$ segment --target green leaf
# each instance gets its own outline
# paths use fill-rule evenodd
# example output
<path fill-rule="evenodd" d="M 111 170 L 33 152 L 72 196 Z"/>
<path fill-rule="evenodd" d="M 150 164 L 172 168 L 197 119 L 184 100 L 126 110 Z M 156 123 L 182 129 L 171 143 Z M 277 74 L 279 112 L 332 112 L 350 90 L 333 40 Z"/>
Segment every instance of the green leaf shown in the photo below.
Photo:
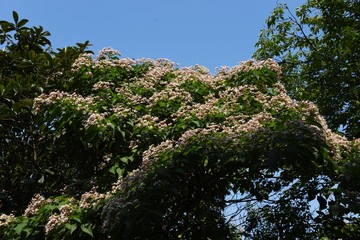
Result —
<path fill-rule="evenodd" d="M 130 164 L 128 163 L 133 161 L 133 156 L 126 156 L 128 157 L 124 157 L 120 158 L 121 161 L 126 164 Z"/>
<path fill-rule="evenodd" d="M 75 224 L 66 223 L 65 225 L 65 229 L 66 228 L 70 230 L 70 234 L 71 234 L 76 230 L 78 226 Z"/>
<path fill-rule="evenodd" d="M 1 28 L 2 28 L 1 30 L 6 33 L 11 31 L 14 30 L 15 30 L 15 25 L 9 22 L 5 21 L 0 21 Z M 6 37 L 10 37 L 11 39 L 11 36 L 10 35 L 6 35 Z M 6 39 L 5 37 L 4 40 Z"/>
<path fill-rule="evenodd" d="M 118 125 L 117 128 L 116 128 L 118 132 L 120 132 L 123 138 L 127 137 L 126 136 L 126 133 L 123 131 L 121 129 Z"/>
<path fill-rule="evenodd" d="M 81 230 L 85 233 L 86 233 L 93 237 L 93 232 L 91 226 L 88 224 L 82 224 L 81 226 Z"/>
<path fill-rule="evenodd" d="M 0 96 L 3 96 L 5 91 L 5 89 L 4 85 L 0 84 Z"/>
<path fill-rule="evenodd" d="M 19 19 L 18 13 L 14 11 L 13 12 L 13 18 L 15 23 L 17 24 Z"/>
<path fill-rule="evenodd" d="M 327 202 L 325 198 L 321 196 L 317 196 L 317 200 L 318 200 L 320 206 L 320 210 L 322 210 L 326 208 L 327 206 Z"/>
<path fill-rule="evenodd" d="M 119 169 L 119 164 L 117 163 L 115 163 L 109 170 L 110 173 L 115 174 L 117 169 L 118 167 Z"/>
<path fill-rule="evenodd" d="M 28 21 L 27 19 L 23 19 L 19 21 L 17 25 L 18 29 L 19 28 L 25 25 Z"/>
<path fill-rule="evenodd" d="M 28 222 L 28 221 L 26 218 L 24 221 L 17 225 L 14 229 L 17 234 L 20 235 L 24 228 L 25 227 L 27 226 Z"/>
<path fill-rule="evenodd" d="M 30 237 L 30 235 L 33 231 L 33 230 L 29 228 L 25 228 L 24 230 L 23 228 L 23 232 L 27 233 L 26 234 L 26 239 L 29 235 Z"/>
<path fill-rule="evenodd" d="M 121 168 L 117 168 L 116 170 L 116 174 L 117 172 L 118 177 L 122 177 L 123 174 L 125 170 Z"/>
<path fill-rule="evenodd" d="M 91 142 L 98 136 L 98 129 L 94 128 L 96 127 L 90 126 L 92 127 L 89 127 L 85 135 L 85 137 L 86 141 Z"/>
<path fill-rule="evenodd" d="M 42 175 L 40 179 L 39 178 L 38 183 L 43 184 L 45 179 L 44 180 L 44 175 Z"/>
<path fill-rule="evenodd" d="M 72 216 L 71 219 L 77 221 L 75 222 L 81 223 L 81 219 L 80 218 L 76 216 Z"/>
<path fill-rule="evenodd" d="M 128 162 L 129 158 L 127 157 L 123 157 L 119 159 L 126 164 L 128 164 Z"/>

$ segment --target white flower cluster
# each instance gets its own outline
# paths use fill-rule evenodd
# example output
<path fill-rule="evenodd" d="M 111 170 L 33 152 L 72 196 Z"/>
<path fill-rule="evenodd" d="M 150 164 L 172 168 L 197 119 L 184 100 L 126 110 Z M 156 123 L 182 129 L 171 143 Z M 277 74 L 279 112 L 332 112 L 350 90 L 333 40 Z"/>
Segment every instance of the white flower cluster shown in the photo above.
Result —
<path fill-rule="evenodd" d="M 120 67 L 124 68 L 129 71 L 132 70 L 132 66 L 136 64 L 137 62 L 135 60 L 128 58 L 120 58 L 122 59 L 118 59 L 114 60 L 115 65 Z"/>
<path fill-rule="evenodd" d="M 208 69 L 202 66 L 197 65 L 194 67 L 190 67 L 178 69 L 174 71 L 175 76 L 176 74 L 176 78 L 175 80 L 179 85 L 184 83 L 187 81 L 199 81 L 204 83 L 207 85 L 211 86 L 212 88 L 216 88 L 216 82 L 214 76 L 210 74 Z"/>
<path fill-rule="evenodd" d="M 181 106 L 179 110 L 173 114 L 172 113 L 172 117 L 175 119 L 173 120 L 179 119 L 181 118 L 186 120 L 192 117 L 193 116 L 195 116 L 200 119 L 204 119 L 207 115 L 214 114 L 221 111 L 221 109 L 215 105 L 218 101 L 218 100 L 215 96 L 211 94 L 206 97 L 206 102 L 202 104 L 200 103 L 190 104 L 182 106 Z"/>
<path fill-rule="evenodd" d="M 114 86 L 114 83 L 105 81 L 100 81 L 98 82 L 93 85 L 93 89 L 94 91 L 105 90 L 112 89 L 110 88 Z"/>
<path fill-rule="evenodd" d="M 126 97 L 126 98 L 133 106 L 140 105 L 144 104 L 145 103 L 149 101 L 140 95 L 138 95 L 134 94 L 129 88 L 131 87 L 127 84 L 124 84 L 123 86 L 115 88 L 115 92 L 122 96 Z M 136 110 L 131 110 L 134 111 Z"/>
<path fill-rule="evenodd" d="M 101 170 L 105 169 L 105 168 L 110 161 L 111 161 L 113 155 L 114 154 L 110 153 L 108 154 L 107 154 L 103 156 L 103 160 L 99 165 L 99 169 Z"/>
<path fill-rule="evenodd" d="M 92 54 L 87 53 L 79 56 L 75 61 L 72 66 L 72 71 L 76 72 L 80 70 L 81 68 L 86 67 L 92 67 L 93 65 Z"/>
<path fill-rule="evenodd" d="M 155 66 L 151 68 L 150 69 L 145 75 L 142 79 L 144 81 L 140 81 L 138 82 L 145 85 L 142 86 L 146 86 L 149 87 L 160 81 L 161 81 L 162 77 L 163 77 L 173 71 L 173 69 L 172 65 L 164 65 L 167 67 L 159 66 Z M 165 81 L 164 83 L 166 83 Z"/>
<path fill-rule="evenodd" d="M 174 87 L 175 88 L 169 87 L 157 93 L 156 93 L 149 99 L 150 105 L 149 104 L 150 107 L 155 106 L 157 102 L 162 101 L 167 101 L 172 100 L 181 99 L 183 104 L 189 103 L 193 101 L 191 94 L 180 88 Z"/>
<path fill-rule="evenodd" d="M 105 47 L 99 51 L 98 55 L 95 59 L 95 61 L 100 61 L 105 59 L 106 60 L 110 60 L 114 57 L 119 56 L 121 56 L 121 53 L 117 50 L 114 49 L 110 47 Z"/>
<path fill-rule="evenodd" d="M 83 194 L 82 195 L 80 201 L 80 208 L 90 208 L 95 206 L 99 204 L 101 200 L 105 199 L 109 197 L 109 194 L 105 194 L 99 193 L 94 189 L 92 189 L 92 190 Z"/>
<path fill-rule="evenodd" d="M 206 67 L 198 64 L 194 64 L 196 65 L 190 67 L 190 69 L 201 74 L 206 75 L 210 73 L 209 69 Z"/>
<path fill-rule="evenodd" d="M 92 69 L 105 69 L 111 67 L 119 67 L 124 68 L 129 71 L 132 70 L 133 66 L 139 64 L 148 64 L 155 67 L 167 68 L 169 69 L 174 68 L 175 64 L 167 59 L 157 59 L 159 60 L 145 59 L 143 58 L 135 60 L 128 58 L 118 58 L 122 55 L 120 52 L 110 47 L 101 49 L 97 55 L 93 60 L 93 55 L 88 53 L 80 55 L 77 60 L 73 63 L 72 67 L 72 71 L 77 72 L 82 68 L 86 67 Z M 91 72 L 86 73 L 91 75 Z"/>
<path fill-rule="evenodd" d="M 112 111 L 114 114 L 115 115 L 120 118 L 125 117 L 131 116 L 135 116 L 137 114 L 137 110 L 133 108 L 128 108 L 120 105 L 118 106 L 113 108 Z"/>
<path fill-rule="evenodd" d="M 141 117 L 136 120 L 136 126 L 139 127 L 143 128 L 146 127 L 150 129 L 152 129 L 155 127 L 161 129 L 163 129 L 169 126 L 170 125 L 166 123 L 166 120 L 159 121 L 161 120 L 157 117 L 154 117 L 148 114 Z"/>
<path fill-rule="evenodd" d="M 180 145 L 182 144 L 186 144 L 189 140 L 190 139 L 194 136 L 198 134 L 203 130 L 199 128 L 196 129 L 192 129 L 188 130 L 182 134 L 178 141 Z"/>
<path fill-rule="evenodd" d="M 174 144 L 174 141 L 170 140 L 166 140 L 160 144 L 156 146 L 152 145 L 145 151 L 143 153 L 143 163 L 145 164 L 149 164 L 153 158 L 161 153 L 173 148 Z"/>
<path fill-rule="evenodd" d="M 41 109 L 42 106 L 47 105 L 51 105 L 59 101 L 71 101 L 75 105 L 77 110 L 80 111 L 87 111 L 89 110 L 89 106 L 93 104 L 94 100 L 91 96 L 84 97 L 75 93 L 70 94 L 65 92 L 59 91 L 55 91 L 48 94 L 42 94 L 35 98 L 34 101 L 33 105 L 33 109 L 35 113 L 36 114 L 40 113 Z"/>
<path fill-rule="evenodd" d="M 146 60 L 146 62 L 151 64 L 152 65 L 143 77 L 133 79 L 134 81 L 134 86 L 138 86 L 144 88 L 148 90 L 154 91 L 156 90 L 156 86 L 159 85 L 163 86 L 168 84 L 167 80 L 163 78 L 170 73 L 174 72 L 174 69 L 175 63 L 172 62 L 166 59 L 159 59 L 154 61 L 154 60 L 148 61 L 150 60 Z M 138 60 L 135 62 L 139 63 L 143 60 Z"/>
<path fill-rule="evenodd" d="M 72 67 L 72 71 L 76 72 L 85 67 L 95 69 L 104 69 L 104 68 L 117 66 L 117 64 L 113 61 L 112 57 L 121 55 L 120 52 L 111 48 L 103 48 L 99 53 L 97 57 L 93 60 L 92 56 L 94 55 L 87 53 L 86 53 L 79 56 L 77 60 L 73 63 Z"/>
<path fill-rule="evenodd" d="M 103 156 L 103 161 L 106 162 L 110 162 L 113 156 L 113 155 L 114 154 L 110 153 Z"/>
<path fill-rule="evenodd" d="M 61 99 L 63 99 L 66 94 L 66 93 L 59 91 L 55 91 L 48 94 L 42 94 L 37 97 L 34 99 L 33 108 L 35 112 L 35 113 L 39 113 L 42 106 L 43 105 L 50 105 Z"/>
<path fill-rule="evenodd" d="M 89 128 L 91 126 L 95 125 L 99 127 L 102 126 L 107 126 L 103 123 L 108 113 L 92 113 L 88 118 L 84 126 L 85 128 Z"/>
<path fill-rule="evenodd" d="M 232 76 L 242 72 L 247 72 L 257 70 L 268 69 L 276 73 L 276 74 L 279 78 L 282 74 L 282 71 L 280 65 L 275 61 L 271 59 L 266 59 L 268 60 L 263 60 L 259 61 L 251 60 L 245 61 L 240 63 L 240 65 L 235 66 L 229 69 L 230 68 L 223 68 L 219 70 L 219 73 L 226 76 Z"/>
<path fill-rule="evenodd" d="M 63 224 L 69 221 L 69 216 L 70 216 L 72 212 L 72 206 L 69 204 L 65 204 L 60 207 L 60 214 L 56 213 L 50 216 L 46 225 L 45 226 L 45 233 L 47 234 L 54 229 Z"/>
<path fill-rule="evenodd" d="M 45 205 L 46 201 L 44 197 L 39 194 L 35 194 L 34 197 L 33 197 L 25 210 L 24 215 L 25 217 L 29 217 L 37 213 L 42 206 Z"/>
<path fill-rule="evenodd" d="M 14 220 L 15 220 L 15 216 L 12 214 L 6 215 L 8 214 L 0 214 L 0 227 L 6 226 Z"/>

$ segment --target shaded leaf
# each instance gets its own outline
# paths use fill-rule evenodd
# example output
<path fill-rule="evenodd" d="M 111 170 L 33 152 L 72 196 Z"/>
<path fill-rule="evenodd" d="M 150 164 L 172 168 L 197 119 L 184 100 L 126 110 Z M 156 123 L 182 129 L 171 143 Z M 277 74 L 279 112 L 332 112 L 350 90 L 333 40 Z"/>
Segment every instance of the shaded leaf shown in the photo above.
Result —
<path fill-rule="evenodd" d="M 87 224 L 83 224 L 80 226 L 82 231 L 85 233 L 86 233 L 92 237 L 93 237 L 93 231 L 91 227 L 91 225 Z"/>

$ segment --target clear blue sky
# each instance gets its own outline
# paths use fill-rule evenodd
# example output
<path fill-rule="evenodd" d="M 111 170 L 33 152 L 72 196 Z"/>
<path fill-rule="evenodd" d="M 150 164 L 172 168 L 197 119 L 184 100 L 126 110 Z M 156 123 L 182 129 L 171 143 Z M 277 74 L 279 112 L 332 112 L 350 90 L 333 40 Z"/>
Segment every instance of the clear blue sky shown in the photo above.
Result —
<path fill-rule="evenodd" d="M 20 18 L 30 19 L 29 26 L 42 26 L 52 34 L 51 39 L 54 48 L 63 47 L 88 40 L 94 45 L 90 48 L 96 53 L 102 48 L 110 46 L 120 51 L 124 57 L 137 58 L 167 58 L 177 63 L 182 67 L 197 64 L 206 66 L 213 72 L 215 68 L 223 65 L 232 66 L 236 65 L 240 62 L 251 58 L 260 30 L 265 27 L 265 21 L 276 4 L 277 0 L 184 0 L 180 1 L 170 0 L 71 0 L 54 1 L 44 0 L 0 0 L 0 20 L 12 20 L 12 10 L 18 11 Z M 305 0 L 279 0 L 280 3 L 286 3 L 294 12 L 296 7 L 306 2 Z"/>

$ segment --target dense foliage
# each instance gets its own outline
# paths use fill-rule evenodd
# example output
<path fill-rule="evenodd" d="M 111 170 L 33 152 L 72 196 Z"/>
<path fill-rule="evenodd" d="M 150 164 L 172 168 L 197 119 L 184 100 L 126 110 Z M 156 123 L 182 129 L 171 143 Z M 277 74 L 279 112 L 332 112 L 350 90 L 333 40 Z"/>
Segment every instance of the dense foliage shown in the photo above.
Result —
<path fill-rule="evenodd" d="M 4 49 L 0 51 L 0 159 L 0 197 L 1 209 L 7 213 L 23 211 L 34 194 L 40 191 L 53 191 L 52 182 L 43 181 L 44 177 L 48 178 L 54 166 L 49 162 L 41 161 L 43 155 L 49 155 L 49 150 L 44 146 L 37 144 L 40 135 L 39 128 L 36 118 L 32 113 L 33 99 L 41 93 L 51 91 L 55 88 L 61 88 L 74 60 L 85 51 L 87 43 L 53 52 L 50 47 L 50 42 L 47 37 L 51 34 L 40 27 L 26 27 L 27 19 L 19 19 L 18 13 L 13 12 L 14 22 L 0 21 L 0 43 Z M 44 184 L 50 187 L 44 189 Z"/>
<path fill-rule="evenodd" d="M 20 109 L 27 120 L 20 125 L 15 118 L 20 110 L 6 103 L 7 99 L 17 101 L 18 91 L 14 90 L 1 100 L 2 107 L 13 111 L 12 122 L 2 117 L 0 123 L 3 142 L 1 164 L 6 167 L 2 174 L 2 187 L 6 196 L 1 199 L 0 235 L 7 239 L 240 239 L 244 238 L 259 239 L 295 238 L 308 239 L 324 237 L 352 237 L 360 234 L 358 177 L 359 149 L 359 139 L 350 141 L 330 130 L 315 105 L 307 101 L 292 101 L 281 82 L 282 74 L 280 66 L 272 60 L 248 61 L 232 68 L 219 68 L 216 74 L 211 74 L 202 66 L 179 68 L 167 59 L 122 59 L 119 52 L 106 47 L 95 57 L 85 52 L 86 44 L 53 52 L 46 48 L 49 42 L 39 47 L 39 53 L 48 57 L 42 63 L 31 67 L 32 72 L 17 73 L 24 70 L 11 62 L 3 67 L 15 66 L 11 74 L 1 78 L 1 83 L 4 87 L 8 78 L 16 82 L 29 78 L 30 85 L 21 85 L 25 93 L 18 99 L 28 99 L 28 106 Z M 16 57 L 19 50 L 11 47 L 19 43 L 19 38 L 14 36 L 17 41 L 10 41 L 2 54 Z M 26 200 L 28 193 L 33 195 L 25 210 L 20 199 L 13 197 L 22 190 Z M 2 22 L 2 30 L 9 40 L 9 33 L 17 29 L 5 28 L 12 23 Z M 27 62 L 26 55 L 15 58 L 20 62 Z M 26 28 L 21 34 L 31 33 L 33 28 Z M 31 185 L 25 185 L 24 179 L 31 179 Z M 312 208 L 314 201 L 318 202 L 318 207 Z M 38 91 L 31 91 L 30 86 L 36 87 Z M 54 63 L 54 70 L 47 64 Z M 18 141 L 16 149 L 11 148 Z M 14 171 L 7 177 L 7 171 Z"/>
<path fill-rule="evenodd" d="M 360 47 L 359 43 L 360 31 L 360 2 L 352 0 L 308 0 L 307 3 L 297 8 L 296 13 L 292 13 L 286 5 L 279 5 L 267 21 L 267 28 L 262 31 L 257 45 L 258 49 L 254 56 L 258 59 L 275 58 L 281 65 L 285 76 L 283 80 L 292 97 L 302 100 L 310 100 L 316 103 L 332 130 L 343 130 L 348 137 L 358 138 L 360 134 L 359 126 L 360 118 L 360 99 L 359 95 L 360 89 Z"/>

